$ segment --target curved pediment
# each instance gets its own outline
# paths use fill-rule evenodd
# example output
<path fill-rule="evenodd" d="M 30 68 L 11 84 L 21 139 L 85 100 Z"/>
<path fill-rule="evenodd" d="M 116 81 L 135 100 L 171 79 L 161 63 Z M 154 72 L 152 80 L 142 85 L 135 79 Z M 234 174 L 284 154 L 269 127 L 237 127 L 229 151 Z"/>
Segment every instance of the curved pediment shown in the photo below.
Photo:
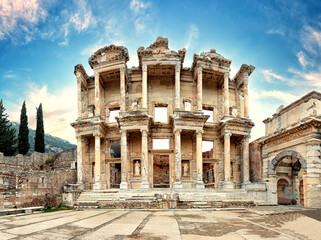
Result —
<path fill-rule="evenodd" d="M 104 63 L 109 63 L 117 61 L 125 61 L 125 63 L 129 60 L 128 51 L 126 47 L 122 46 L 116 46 L 112 44 L 113 45 L 106 46 L 97 50 L 93 55 L 92 54 L 88 60 L 90 66 L 93 68 L 98 65 Z"/>
<path fill-rule="evenodd" d="M 209 66 L 212 65 L 224 66 L 228 68 L 230 67 L 231 61 L 223 56 L 221 54 L 217 53 L 215 49 L 211 49 L 210 52 L 203 52 L 199 54 L 194 54 L 193 59 L 192 69 L 194 69 L 198 63 L 202 63 Z"/>

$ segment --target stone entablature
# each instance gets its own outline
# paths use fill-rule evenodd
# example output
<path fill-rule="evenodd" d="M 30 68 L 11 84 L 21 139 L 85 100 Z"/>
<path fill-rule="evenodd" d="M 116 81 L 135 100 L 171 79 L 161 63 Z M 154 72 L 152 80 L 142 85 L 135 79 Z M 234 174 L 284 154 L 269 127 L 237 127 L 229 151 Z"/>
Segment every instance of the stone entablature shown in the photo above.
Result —
<path fill-rule="evenodd" d="M 199 188 L 210 187 L 231 189 L 240 188 L 242 183 L 249 183 L 249 135 L 254 125 L 248 117 L 247 87 L 248 79 L 255 67 L 243 65 L 235 78 L 230 78 L 230 61 L 214 51 L 194 55 L 194 60 L 191 68 L 182 68 L 186 50 L 172 51 L 168 46 L 168 39 L 160 37 L 147 48 L 140 47 L 137 51 L 140 66 L 127 69 L 128 52 L 125 47 L 111 45 L 100 49 L 88 59 L 95 76 L 88 76 L 81 65 L 74 67 L 78 85 L 78 120 L 71 125 L 75 128 L 78 145 L 77 159 L 78 173 L 78 182 L 87 188 L 100 189 L 111 188 L 119 185 L 122 189 L 133 188 L 151 188 L 157 186 L 167 186 L 173 188 Z M 213 142 L 212 154 L 203 156 L 202 149 L 203 141 Z M 167 114 L 163 122 L 156 122 L 158 108 L 166 109 Z M 154 141 L 159 139 L 165 139 L 168 143 L 167 149 L 158 150 Z M 120 154 L 115 157 L 111 150 L 111 145 L 120 141 Z M 113 119 L 115 111 L 119 111 L 119 115 Z M 211 116 L 204 114 L 204 111 L 210 112 Z"/>

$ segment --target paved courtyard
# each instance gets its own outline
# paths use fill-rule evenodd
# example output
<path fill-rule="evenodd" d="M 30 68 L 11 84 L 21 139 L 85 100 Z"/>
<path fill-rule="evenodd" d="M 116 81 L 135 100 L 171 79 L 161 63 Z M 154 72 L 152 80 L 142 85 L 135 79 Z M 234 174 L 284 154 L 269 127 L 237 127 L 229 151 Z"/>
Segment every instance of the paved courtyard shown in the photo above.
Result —
<path fill-rule="evenodd" d="M 273 215 L 263 215 L 258 211 L 146 211 L 125 211 L 93 210 L 77 211 L 71 210 L 20 216 L 9 216 L 0 218 L 0 239 L 92 239 L 96 240 L 101 239 L 194 239 L 226 239 L 230 240 L 239 239 L 321 239 L 321 210 L 296 211 Z"/>

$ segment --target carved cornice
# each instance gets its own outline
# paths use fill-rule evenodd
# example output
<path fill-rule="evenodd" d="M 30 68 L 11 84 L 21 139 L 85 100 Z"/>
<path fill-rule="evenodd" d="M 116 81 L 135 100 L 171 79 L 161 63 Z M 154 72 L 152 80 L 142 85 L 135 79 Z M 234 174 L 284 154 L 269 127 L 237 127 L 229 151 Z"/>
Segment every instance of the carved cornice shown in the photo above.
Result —
<path fill-rule="evenodd" d="M 194 53 L 192 67 L 193 72 L 196 67 L 198 62 L 203 62 L 201 63 L 209 64 L 218 63 L 219 66 L 224 65 L 225 65 L 228 67 L 230 66 L 231 62 L 232 61 L 228 59 L 217 53 L 215 49 L 211 49 L 210 52 L 203 52 L 200 54 L 198 54 Z"/>
<path fill-rule="evenodd" d="M 129 59 L 128 51 L 126 47 L 122 46 L 116 46 L 112 44 L 113 45 L 106 46 L 97 50 L 94 54 L 89 57 L 88 62 L 92 69 L 93 68 L 102 62 L 109 63 L 122 60 L 126 63 Z"/>

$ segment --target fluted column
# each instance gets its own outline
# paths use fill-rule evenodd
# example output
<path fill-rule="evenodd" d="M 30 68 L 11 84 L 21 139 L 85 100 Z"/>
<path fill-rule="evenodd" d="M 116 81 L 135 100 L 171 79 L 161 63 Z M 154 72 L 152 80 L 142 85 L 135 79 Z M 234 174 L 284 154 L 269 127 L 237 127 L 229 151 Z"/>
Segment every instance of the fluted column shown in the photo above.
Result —
<path fill-rule="evenodd" d="M 197 110 L 201 111 L 203 110 L 202 107 L 202 68 L 200 65 L 197 69 Z"/>
<path fill-rule="evenodd" d="M 203 175 L 203 171 L 202 146 L 202 136 L 203 130 L 197 130 L 196 133 L 196 161 L 197 173 L 197 177 L 196 188 L 204 188 Z"/>
<path fill-rule="evenodd" d="M 120 96 L 121 94 L 120 103 L 120 111 L 122 111 L 122 112 L 126 110 L 126 106 L 125 105 L 126 101 L 125 90 L 125 68 L 126 67 L 122 66 L 120 68 Z"/>
<path fill-rule="evenodd" d="M 175 177 L 174 188 L 182 188 L 181 179 L 181 171 L 182 167 L 181 162 L 181 129 L 177 129 L 174 131 L 175 135 Z"/>
<path fill-rule="evenodd" d="M 83 153 L 82 155 L 83 149 L 82 138 L 83 137 L 79 136 L 77 138 L 77 184 L 83 184 Z"/>
<path fill-rule="evenodd" d="M 128 157 L 127 150 L 127 131 L 125 130 L 121 130 L 121 181 L 120 188 L 123 189 L 128 189 L 127 174 Z"/>
<path fill-rule="evenodd" d="M 249 136 L 244 136 L 243 143 L 243 182 L 244 184 L 249 183 L 250 183 L 250 174 L 249 157 Z"/>
<path fill-rule="evenodd" d="M 231 181 L 231 168 L 230 149 L 230 138 L 232 134 L 233 133 L 227 132 L 225 132 L 224 135 L 224 179 L 223 188 L 229 189 L 233 189 L 233 184 Z"/>
<path fill-rule="evenodd" d="M 100 96 L 101 98 L 100 85 L 99 73 L 97 72 L 94 73 L 95 79 L 95 114 L 96 116 L 100 116 L 101 111 L 100 108 L 101 101 Z"/>
<path fill-rule="evenodd" d="M 224 115 L 229 115 L 229 73 L 225 73 L 224 76 Z"/>
<path fill-rule="evenodd" d="M 96 190 L 100 190 L 101 188 L 101 138 L 100 134 L 94 134 L 95 138 L 95 161 L 94 178 L 95 179 L 94 188 Z"/>
<path fill-rule="evenodd" d="M 244 116 L 245 118 L 249 118 L 249 114 L 248 101 L 248 78 L 249 78 L 247 73 L 245 73 L 244 76 L 244 88 L 243 86 L 244 92 Z"/>
<path fill-rule="evenodd" d="M 141 147 L 142 145 L 142 149 L 141 167 L 141 172 L 142 180 L 141 187 L 142 189 L 146 189 L 150 188 L 150 186 L 148 178 L 149 174 L 148 155 L 148 134 L 146 129 L 141 129 L 142 138 L 142 142 Z"/>
<path fill-rule="evenodd" d="M 180 109 L 180 70 L 181 68 L 180 63 L 177 63 L 175 67 L 175 109 Z"/>
<path fill-rule="evenodd" d="M 142 107 L 143 109 L 147 109 L 147 65 L 145 64 L 143 64 L 142 69 Z"/>

